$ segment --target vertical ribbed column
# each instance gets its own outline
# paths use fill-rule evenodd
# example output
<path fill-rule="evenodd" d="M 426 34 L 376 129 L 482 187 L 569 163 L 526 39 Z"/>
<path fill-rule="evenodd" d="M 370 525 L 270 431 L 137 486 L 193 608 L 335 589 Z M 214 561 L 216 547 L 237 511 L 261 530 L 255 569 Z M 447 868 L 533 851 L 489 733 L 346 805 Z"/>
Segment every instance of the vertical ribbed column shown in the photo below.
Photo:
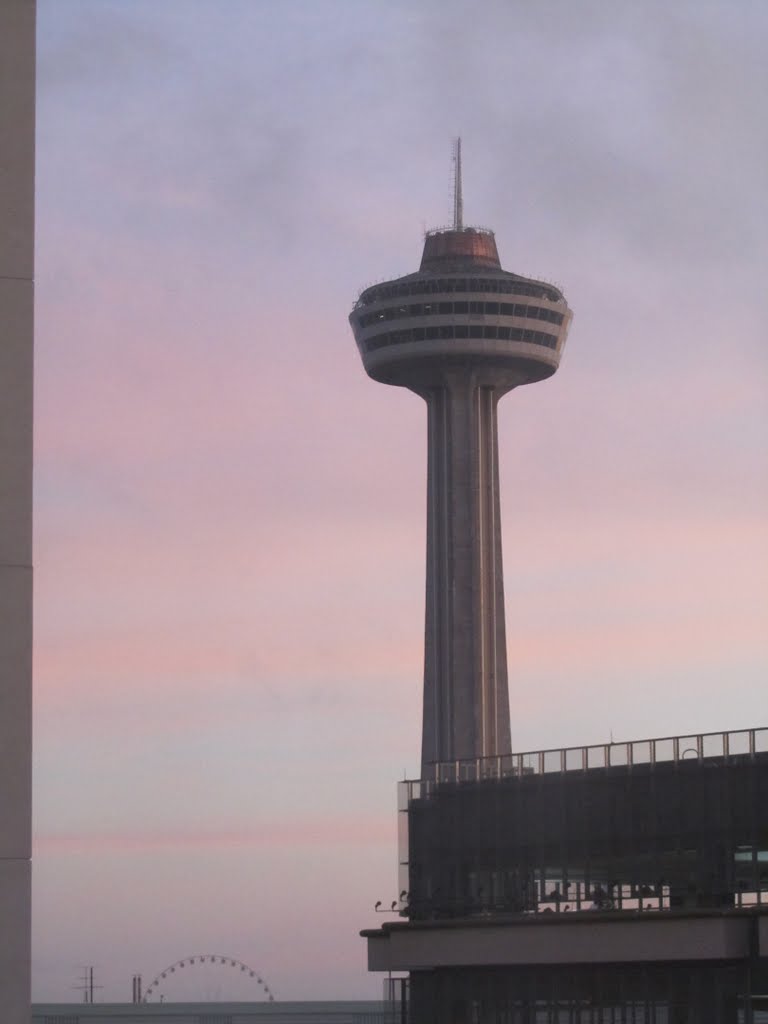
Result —
<path fill-rule="evenodd" d="M 509 753 L 511 748 L 507 675 L 500 514 L 496 407 L 503 390 L 478 384 L 471 372 L 460 371 L 446 376 L 442 386 L 420 391 L 428 404 L 428 515 L 424 701 L 422 760 L 424 778 L 430 774 L 427 768 L 431 763 Z"/>
<path fill-rule="evenodd" d="M 32 532 L 32 449 L 34 181 L 35 0 L 0 0 L 0 271 L 0 809 L 0 1018 L 4 1024 L 28 1024 L 30 1015 L 31 714 Z"/>

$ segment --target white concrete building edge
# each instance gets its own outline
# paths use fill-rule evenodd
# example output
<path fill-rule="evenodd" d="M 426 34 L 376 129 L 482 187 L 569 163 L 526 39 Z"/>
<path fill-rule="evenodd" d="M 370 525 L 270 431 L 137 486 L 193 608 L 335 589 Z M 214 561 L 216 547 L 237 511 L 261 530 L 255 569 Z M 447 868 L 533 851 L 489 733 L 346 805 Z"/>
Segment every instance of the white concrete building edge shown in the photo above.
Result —
<path fill-rule="evenodd" d="M 32 444 L 35 80 L 35 0 L 0 0 L 0 804 L 3 813 L 0 828 L 0 989 L 3 1024 L 28 1024 L 30 1017 L 31 732 L 32 598 L 31 540 L 32 532 Z"/>
<path fill-rule="evenodd" d="M 538 918 L 527 920 L 452 922 L 410 928 L 396 924 L 380 933 L 368 933 L 369 971 L 408 971 L 452 967 L 570 964 L 652 963 L 662 961 L 737 960 L 748 956 L 753 917 L 749 914 L 727 917 L 715 913 L 706 915 L 683 912 L 676 918 L 647 915 L 624 919 L 596 914 L 591 921 L 580 918 L 549 920 Z M 768 951 L 761 943 L 759 954 Z"/>

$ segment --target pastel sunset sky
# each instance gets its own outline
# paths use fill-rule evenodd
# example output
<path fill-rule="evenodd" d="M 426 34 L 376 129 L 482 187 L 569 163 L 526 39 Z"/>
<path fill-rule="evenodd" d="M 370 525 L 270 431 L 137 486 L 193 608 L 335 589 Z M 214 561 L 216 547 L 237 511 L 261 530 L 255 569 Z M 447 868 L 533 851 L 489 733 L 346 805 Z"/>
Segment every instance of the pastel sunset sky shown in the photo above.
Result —
<path fill-rule="evenodd" d="M 37 299 L 34 998 L 72 999 L 82 964 L 95 964 L 100 999 L 129 1001 L 134 971 L 148 983 L 163 967 L 190 953 L 224 953 L 259 968 L 279 999 L 378 997 L 381 978 L 366 973 L 361 929 L 381 922 L 372 905 L 397 896 L 396 780 L 418 774 L 425 558 L 426 410 L 415 396 L 366 378 L 346 318 L 362 286 L 417 269 L 424 230 L 451 218 L 451 139 L 463 136 L 465 221 L 494 228 L 504 268 L 560 283 L 576 316 L 561 369 L 552 380 L 514 392 L 501 405 L 500 443 L 513 744 L 517 750 L 768 725 L 767 347 L 768 137 L 766 126 L 768 4 L 754 0 L 154 0 L 39 0 Z"/>

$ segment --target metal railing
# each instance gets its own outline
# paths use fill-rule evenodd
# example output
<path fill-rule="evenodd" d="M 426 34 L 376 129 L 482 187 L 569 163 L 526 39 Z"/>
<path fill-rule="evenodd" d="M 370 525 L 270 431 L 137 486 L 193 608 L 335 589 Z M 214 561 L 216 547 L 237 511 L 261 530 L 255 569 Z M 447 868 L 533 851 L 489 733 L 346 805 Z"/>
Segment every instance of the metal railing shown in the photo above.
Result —
<path fill-rule="evenodd" d="M 454 233 L 473 233 L 495 236 L 495 232 L 491 229 L 487 227 L 478 225 L 466 225 L 457 229 L 455 225 L 450 224 L 424 230 L 424 238 L 449 232 Z"/>
<path fill-rule="evenodd" d="M 420 780 L 406 780 L 413 789 L 408 798 L 426 795 L 431 784 L 499 780 L 511 777 L 585 771 L 614 768 L 630 769 L 637 766 L 651 766 L 674 763 L 716 761 L 723 763 L 768 753 L 768 726 L 751 729 L 695 734 L 581 746 L 556 748 L 483 758 L 434 763 Z"/>

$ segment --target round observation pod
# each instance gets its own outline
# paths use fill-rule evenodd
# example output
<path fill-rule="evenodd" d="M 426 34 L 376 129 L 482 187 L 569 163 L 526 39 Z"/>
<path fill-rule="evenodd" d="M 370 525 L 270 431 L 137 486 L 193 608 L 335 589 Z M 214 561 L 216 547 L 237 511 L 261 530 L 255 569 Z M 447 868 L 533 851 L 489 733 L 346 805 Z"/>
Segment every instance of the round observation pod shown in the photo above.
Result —
<path fill-rule="evenodd" d="M 504 390 L 550 377 L 558 368 L 572 314 L 561 292 L 553 285 L 507 272 L 501 268 L 493 232 L 479 227 L 432 231 L 427 234 L 419 272 L 367 288 L 361 294 L 349 318 L 366 372 L 377 381 L 409 387 L 417 391 L 440 383 L 446 374 L 465 366 L 478 382 Z"/>

